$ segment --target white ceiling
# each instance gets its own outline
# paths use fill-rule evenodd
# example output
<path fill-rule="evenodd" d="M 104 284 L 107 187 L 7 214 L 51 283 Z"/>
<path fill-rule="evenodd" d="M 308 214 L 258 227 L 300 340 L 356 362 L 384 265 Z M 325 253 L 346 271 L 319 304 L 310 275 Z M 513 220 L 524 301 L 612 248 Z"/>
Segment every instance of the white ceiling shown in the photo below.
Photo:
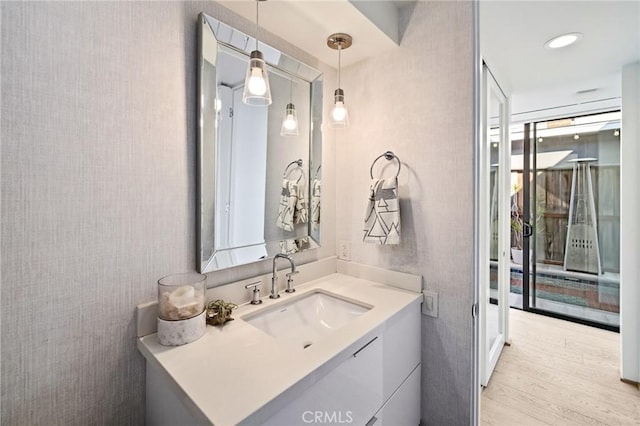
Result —
<path fill-rule="evenodd" d="M 286 40 L 331 66 L 337 68 L 337 52 L 326 45 L 328 35 L 339 32 L 349 33 L 353 38 L 353 46 L 342 52 L 342 65 L 346 66 L 388 49 L 397 48 L 398 18 L 398 8 L 412 2 L 377 1 L 373 2 L 350 0 L 272 0 L 260 3 L 260 27 Z M 225 7 L 255 23 L 256 5 L 254 0 L 227 0 L 218 2 Z"/>
<path fill-rule="evenodd" d="M 481 52 L 501 86 L 512 98 L 512 112 L 519 113 L 568 105 L 567 113 L 595 105 L 594 101 L 610 99 L 600 106 L 606 108 L 619 104 L 620 90 L 620 70 L 623 65 L 640 60 L 640 0 L 577 1 L 480 0 L 480 36 Z M 266 30 L 275 34 L 333 67 L 337 67 L 337 53 L 326 45 L 327 36 L 336 32 L 346 32 L 353 36 L 354 42 L 352 47 L 342 53 L 342 65 L 346 66 L 389 49 L 398 48 L 399 34 L 398 17 L 404 7 L 412 7 L 413 1 L 376 0 L 269 0 L 260 4 L 260 25 Z M 543 44 L 553 37 L 567 32 L 580 32 L 585 36 L 578 44 L 555 50 L 546 49 Z M 255 0 L 226 0 L 219 3 L 251 21 L 255 21 Z M 587 93 L 577 93 L 589 89 L 598 89 Z"/>
<path fill-rule="evenodd" d="M 514 97 L 513 111 L 557 106 L 573 102 L 586 102 L 620 95 L 620 71 L 623 65 L 640 60 L 640 0 L 626 1 L 498 1 L 480 0 L 480 34 L 481 52 L 502 87 Z M 544 48 L 545 42 L 557 35 L 570 32 L 581 32 L 584 36 L 581 41 L 565 48 L 553 50 Z M 581 94 L 576 92 L 591 89 L 599 89 L 593 92 Z"/>

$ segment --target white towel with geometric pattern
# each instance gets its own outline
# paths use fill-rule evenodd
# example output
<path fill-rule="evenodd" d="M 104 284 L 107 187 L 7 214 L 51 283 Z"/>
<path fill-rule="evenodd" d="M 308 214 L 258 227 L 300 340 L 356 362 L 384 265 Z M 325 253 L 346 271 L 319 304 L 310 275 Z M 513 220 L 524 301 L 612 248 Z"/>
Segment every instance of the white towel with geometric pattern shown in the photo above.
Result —
<path fill-rule="evenodd" d="M 283 179 L 282 188 L 277 218 L 276 219 L 276 225 L 283 230 L 291 232 L 294 228 L 294 213 L 297 202 L 297 187 L 296 183 L 287 179 Z"/>
<path fill-rule="evenodd" d="M 321 196 L 321 181 L 318 179 L 314 179 L 312 184 L 311 207 L 311 218 L 312 230 L 317 231 L 320 225 Z"/>
<path fill-rule="evenodd" d="M 400 209 L 398 195 L 398 188 L 397 177 L 385 179 L 373 179 L 370 184 L 369 195 L 365 216 L 364 225 L 364 233 L 363 242 L 368 243 L 386 245 L 395 245 L 400 243 Z"/>
<path fill-rule="evenodd" d="M 283 181 L 278 213 L 276 220 L 276 225 L 283 230 L 290 232 L 294 230 L 295 224 L 308 222 L 308 207 L 306 199 L 304 195 L 305 191 L 304 185 L 295 181 L 284 179 Z"/>

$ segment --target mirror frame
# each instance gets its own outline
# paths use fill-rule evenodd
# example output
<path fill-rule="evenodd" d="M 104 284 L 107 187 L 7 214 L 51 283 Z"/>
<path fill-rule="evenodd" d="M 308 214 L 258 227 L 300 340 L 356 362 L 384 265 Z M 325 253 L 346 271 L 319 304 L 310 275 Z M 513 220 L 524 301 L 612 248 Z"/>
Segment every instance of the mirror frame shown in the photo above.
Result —
<path fill-rule="evenodd" d="M 217 167 L 217 157 L 213 154 L 213 164 L 205 165 L 203 150 L 205 145 L 204 134 L 205 121 L 203 117 L 204 104 L 203 89 L 203 78 L 211 78 L 210 74 L 204 76 L 203 69 L 205 59 L 204 48 L 204 31 L 210 31 L 216 43 L 216 58 L 220 51 L 230 52 L 247 58 L 247 64 L 251 52 L 255 46 L 255 39 L 236 29 L 202 12 L 199 16 L 197 95 L 197 110 L 198 124 L 196 222 L 196 254 L 197 270 L 202 273 L 210 272 L 273 258 L 275 254 L 283 252 L 281 248 L 282 243 L 290 247 L 303 245 L 299 242 L 304 239 L 304 247 L 295 251 L 303 251 L 320 247 L 320 226 L 312 230 L 311 215 L 311 199 L 312 183 L 321 165 L 323 93 L 323 76 L 321 72 L 289 56 L 277 49 L 259 41 L 260 51 L 270 50 L 278 53 L 278 64 L 272 63 L 265 57 L 268 68 L 309 84 L 310 103 L 309 124 L 309 142 L 308 157 L 303 161 L 307 166 L 305 172 L 307 185 L 305 193 L 309 210 L 306 235 L 263 242 L 247 246 L 221 249 L 215 247 L 215 237 L 212 246 L 212 253 L 209 258 L 204 255 L 202 228 L 204 222 L 203 197 L 205 190 L 213 190 L 213 216 L 207 219 L 213 221 L 213 233 L 215 234 L 215 216 L 217 209 L 215 175 L 210 187 L 203 184 L 203 170 L 207 167 Z M 232 260 L 220 266 L 219 258 L 224 252 L 231 259 L 236 255 L 253 251 L 262 245 L 267 254 L 254 260 L 233 262 Z M 217 136 L 213 143 L 217 145 Z"/>

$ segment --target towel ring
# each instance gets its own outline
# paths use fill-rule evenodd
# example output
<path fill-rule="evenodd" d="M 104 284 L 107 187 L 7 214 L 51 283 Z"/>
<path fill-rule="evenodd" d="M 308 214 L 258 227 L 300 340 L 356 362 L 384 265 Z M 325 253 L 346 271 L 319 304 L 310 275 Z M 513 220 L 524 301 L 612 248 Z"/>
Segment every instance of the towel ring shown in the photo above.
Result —
<path fill-rule="evenodd" d="M 286 177 L 290 167 L 294 165 L 296 165 L 301 168 L 303 163 L 302 159 L 297 159 L 299 160 L 295 160 L 288 164 L 285 169 L 283 175 L 283 177 Z"/>
<path fill-rule="evenodd" d="M 373 169 L 376 162 L 380 159 L 384 157 L 386 160 L 390 161 L 394 159 L 397 161 L 398 165 L 398 169 L 395 177 L 397 178 L 399 175 L 401 168 L 401 163 L 399 158 L 391 151 L 386 151 L 386 152 L 376 158 L 373 162 L 370 169 L 370 175 L 372 180 L 373 178 Z"/>
<path fill-rule="evenodd" d="M 288 173 L 290 173 L 289 169 L 290 167 L 295 165 L 296 166 L 300 169 L 300 175 L 301 175 L 297 180 L 298 183 L 300 180 L 304 175 L 304 173 L 302 169 L 303 162 L 302 158 L 297 160 L 293 161 L 287 165 L 283 174 L 283 178 L 287 178 Z"/>

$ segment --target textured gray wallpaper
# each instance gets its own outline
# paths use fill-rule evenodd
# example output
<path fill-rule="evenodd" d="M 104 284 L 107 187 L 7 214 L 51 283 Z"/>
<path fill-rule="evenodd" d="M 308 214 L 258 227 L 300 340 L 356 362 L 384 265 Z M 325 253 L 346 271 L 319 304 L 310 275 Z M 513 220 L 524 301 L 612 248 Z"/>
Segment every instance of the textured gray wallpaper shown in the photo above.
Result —
<path fill-rule="evenodd" d="M 252 34 L 252 24 L 211 2 L 1 3 L 1 227 L 1 424 L 141 424 L 144 419 L 144 361 L 135 348 L 134 304 L 154 298 L 155 281 L 163 275 L 195 268 L 195 75 L 197 15 L 202 10 Z M 323 132 L 323 249 L 295 256 L 300 263 L 335 253 L 335 240 L 351 240 L 353 261 L 424 275 L 426 286 L 440 293 L 440 319 L 423 318 L 423 422 L 436 425 L 468 424 L 471 380 L 472 218 L 472 10 L 470 2 L 418 2 L 406 29 L 401 47 L 347 68 L 342 76 L 353 125 L 333 140 L 334 131 Z M 399 247 L 363 246 L 361 229 L 367 192 L 369 162 L 388 148 L 394 150 L 404 161 L 400 182 L 404 243 Z M 267 42 L 325 72 L 325 100 L 336 86 L 334 71 L 271 35 L 261 34 Z M 264 262 L 210 274 L 209 286 L 267 272 L 271 265 Z M 337 199 L 341 220 L 334 230 Z"/>
<path fill-rule="evenodd" d="M 473 129 L 473 15 L 471 2 L 424 2 L 418 1 L 408 22 L 400 48 L 373 57 L 343 70 L 342 81 L 351 120 L 351 128 L 337 134 L 337 203 L 341 220 L 337 222 L 337 240 L 349 240 L 352 244 L 351 256 L 354 261 L 424 276 L 426 288 L 439 292 L 439 318 L 422 317 L 422 344 L 422 422 L 427 425 L 467 425 L 471 423 L 470 413 L 472 378 L 472 329 L 471 309 L 473 298 L 473 206 L 472 201 Z M 362 243 L 364 216 L 369 184 L 369 167 L 373 160 L 390 148 L 404 161 L 399 179 L 402 222 L 402 244 L 398 246 L 376 246 Z M 393 164 L 386 173 L 396 172 Z"/>
<path fill-rule="evenodd" d="M 1 424 L 6 425 L 35 425 L 144 424 L 144 360 L 135 347 L 134 308 L 137 303 L 155 298 L 155 281 L 163 275 L 195 269 L 195 224 L 196 58 L 197 14 L 203 10 L 251 34 L 250 23 L 211 2 L 47 2 L 1 2 L 1 12 L 1 254 Z M 300 263 L 335 253 L 335 171 L 332 135 L 325 135 L 324 159 L 326 168 L 323 249 L 296 256 Z M 209 275 L 209 285 L 215 285 L 265 272 L 271 266 L 264 262 Z M 328 87 L 333 86 L 334 71 L 271 35 L 262 34 L 269 43 L 327 73 Z"/>
<path fill-rule="evenodd" d="M 192 167 L 194 151 L 187 145 L 187 102 L 185 91 L 184 7 L 177 2 L 154 6 L 132 3 L 2 3 L 2 424 L 139 424 L 143 421 L 144 365 L 134 346 L 133 307 L 140 298 L 152 296 L 156 276 L 191 268 L 194 262 L 192 206 L 194 202 Z"/>

